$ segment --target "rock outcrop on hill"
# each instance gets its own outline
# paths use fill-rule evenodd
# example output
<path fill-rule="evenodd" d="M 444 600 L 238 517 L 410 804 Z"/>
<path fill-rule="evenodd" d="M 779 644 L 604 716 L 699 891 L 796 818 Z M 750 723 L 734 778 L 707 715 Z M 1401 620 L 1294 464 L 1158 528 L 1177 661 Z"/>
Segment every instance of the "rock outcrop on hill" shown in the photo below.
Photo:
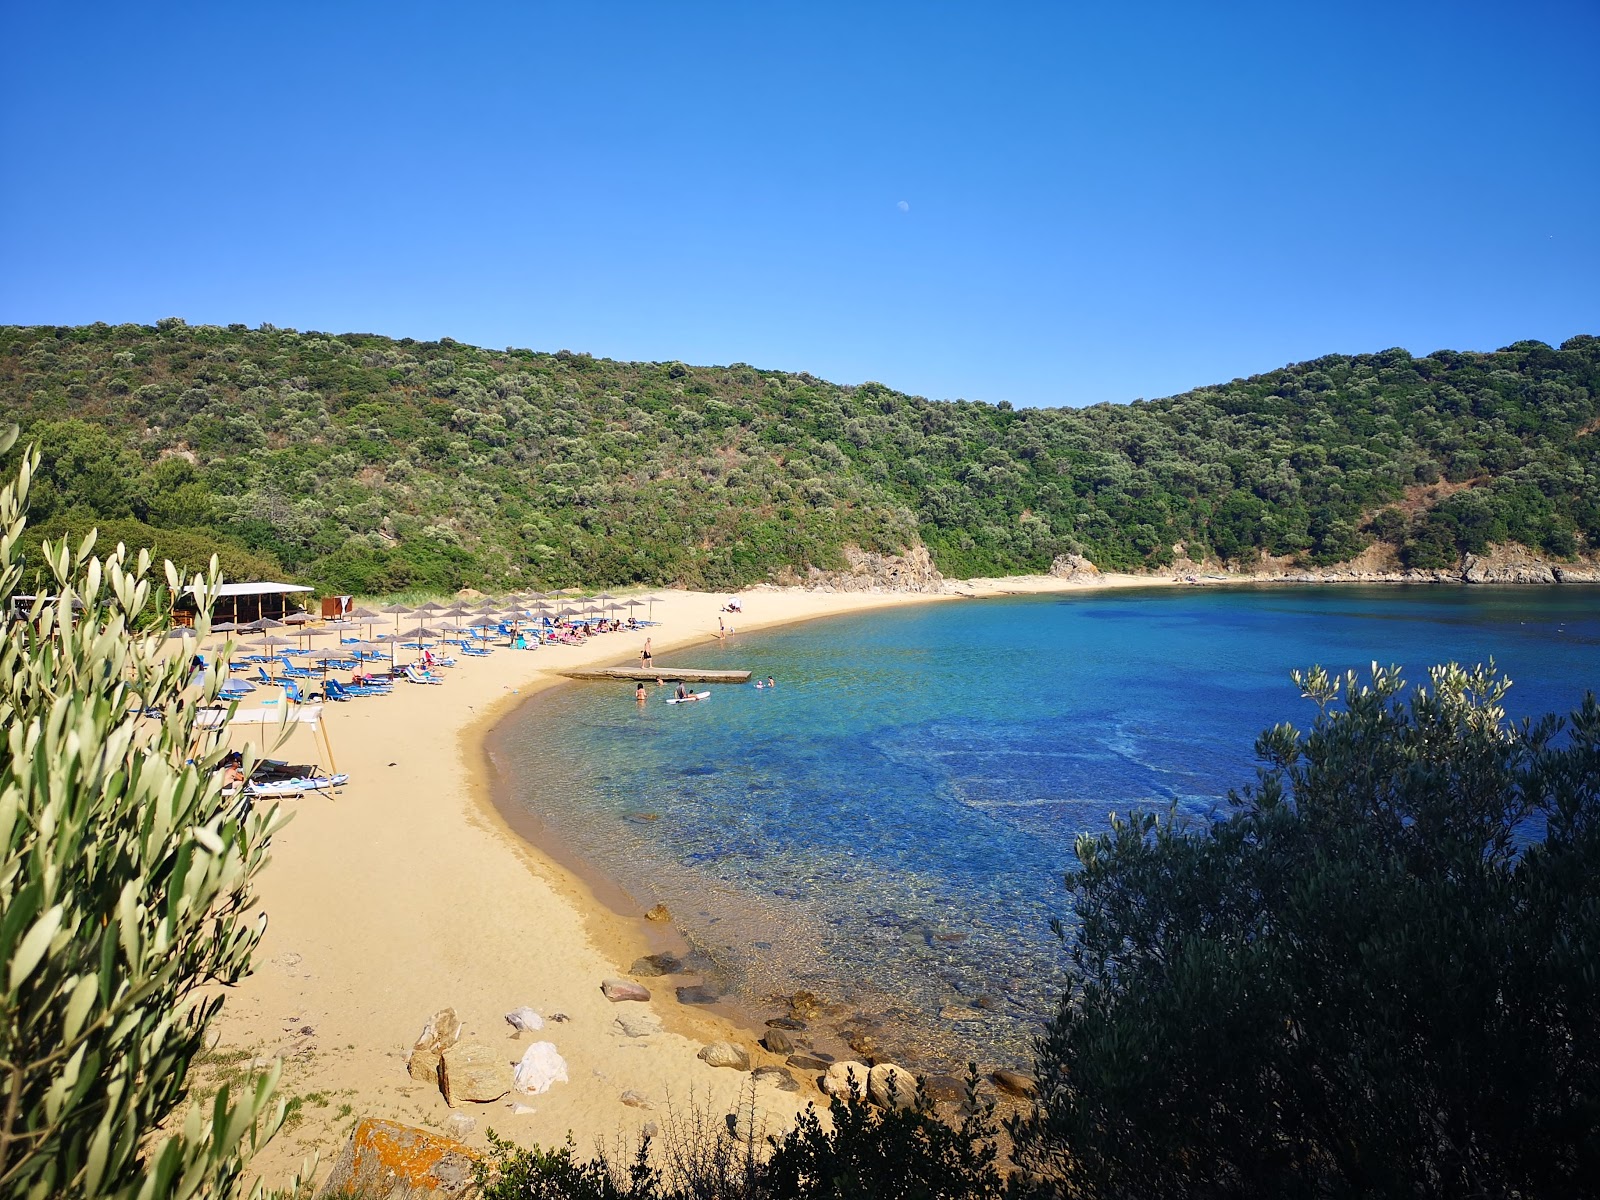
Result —
<path fill-rule="evenodd" d="M 789 572 L 787 576 L 780 572 L 777 581 L 781 585 L 799 585 L 811 590 L 830 592 L 889 592 L 936 593 L 942 589 L 944 578 L 935 566 L 927 548 L 919 545 L 911 548 L 902 555 L 884 555 L 847 545 L 843 551 L 848 567 L 843 570 L 822 570 L 810 567 L 803 579 Z"/>

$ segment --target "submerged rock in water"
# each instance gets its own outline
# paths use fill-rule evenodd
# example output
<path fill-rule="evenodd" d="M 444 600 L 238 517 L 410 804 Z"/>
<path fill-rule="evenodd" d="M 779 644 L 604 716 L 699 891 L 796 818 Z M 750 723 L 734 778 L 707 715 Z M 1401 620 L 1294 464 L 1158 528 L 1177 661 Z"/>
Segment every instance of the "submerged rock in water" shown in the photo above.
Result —
<path fill-rule="evenodd" d="M 998 1069 L 990 1073 L 989 1078 L 1000 1090 L 1016 1096 L 1026 1097 L 1034 1094 L 1037 1089 L 1036 1083 L 1030 1076 L 1008 1069 Z"/>
<path fill-rule="evenodd" d="M 685 1004 L 711 1004 L 721 998 L 721 993 L 714 988 L 704 984 L 677 987 L 676 992 L 678 1002 Z"/>
<path fill-rule="evenodd" d="M 644 914 L 646 920 L 659 923 L 669 922 L 671 918 L 670 913 L 666 905 L 662 903 L 657 903 Z"/>
<path fill-rule="evenodd" d="M 808 1050 L 792 1054 L 786 1060 L 787 1065 L 799 1070 L 808 1071 L 824 1072 L 833 1064 L 834 1060 L 832 1056 L 820 1051 Z"/>
<path fill-rule="evenodd" d="M 935 1102 L 962 1102 L 966 1095 L 966 1086 L 964 1081 L 952 1075 L 935 1075 L 924 1078 L 921 1082 L 922 1092 Z"/>
<path fill-rule="evenodd" d="M 631 981 L 615 979 L 607 979 L 602 982 L 601 989 L 606 998 L 613 1002 L 633 1001 L 642 1002 L 649 1001 L 651 997 L 649 990 L 642 985 Z"/>
<path fill-rule="evenodd" d="M 768 1019 L 766 1023 L 767 1027 L 792 1031 L 805 1031 L 808 1027 L 805 1021 L 786 1016 Z"/>
<path fill-rule="evenodd" d="M 658 953 L 641 957 L 634 962 L 630 968 L 630 974 L 642 977 L 650 977 L 682 973 L 685 968 L 683 962 L 675 956 L 667 953 Z"/>

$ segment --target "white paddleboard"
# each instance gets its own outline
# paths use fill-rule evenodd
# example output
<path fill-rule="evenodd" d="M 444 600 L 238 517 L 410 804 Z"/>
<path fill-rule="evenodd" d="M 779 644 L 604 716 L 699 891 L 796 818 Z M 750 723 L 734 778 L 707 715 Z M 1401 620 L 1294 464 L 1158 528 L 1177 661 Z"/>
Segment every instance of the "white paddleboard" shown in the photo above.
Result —
<path fill-rule="evenodd" d="M 665 703 L 672 704 L 708 699 L 711 695 L 710 691 L 704 691 L 681 698 L 677 697 L 668 697 Z"/>

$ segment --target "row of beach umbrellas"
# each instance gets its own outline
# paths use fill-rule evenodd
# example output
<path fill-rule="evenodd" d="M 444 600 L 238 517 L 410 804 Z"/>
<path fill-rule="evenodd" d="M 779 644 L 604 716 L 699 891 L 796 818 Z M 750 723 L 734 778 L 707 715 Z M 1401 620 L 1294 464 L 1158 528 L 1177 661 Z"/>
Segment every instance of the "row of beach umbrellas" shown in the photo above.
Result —
<path fill-rule="evenodd" d="M 565 618 L 648 606 L 649 619 L 653 619 L 653 604 L 663 598 L 654 595 L 620 602 L 611 593 L 572 597 L 560 592 L 514 594 L 504 599 L 484 598 L 475 602 L 458 601 L 450 606 L 431 601 L 418 605 L 392 604 L 377 610 L 356 608 L 340 619 L 310 627 L 315 618 L 306 613 L 291 614 L 282 621 L 269 618 L 247 623 L 217 622 L 210 627 L 213 633 L 265 633 L 269 636 L 251 645 L 264 650 L 294 646 L 310 638 L 366 630 L 368 640 L 355 648 L 412 641 L 447 633 L 469 633 L 497 628 L 503 623 L 517 623 L 530 618 Z M 376 623 L 391 615 L 395 621 L 395 632 L 378 637 L 372 635 Z M 172 637 L 193 637 L 193 629 L 179 626 L 168 634 Z M 417 620 L 414 629 L 400 630 L 401 618 L 409 614 Z M 295 637 L 278 636 L 271 631 L 294 628 Z M 338 652 L 324 652 L 330 660 L 339 658 Z"/>

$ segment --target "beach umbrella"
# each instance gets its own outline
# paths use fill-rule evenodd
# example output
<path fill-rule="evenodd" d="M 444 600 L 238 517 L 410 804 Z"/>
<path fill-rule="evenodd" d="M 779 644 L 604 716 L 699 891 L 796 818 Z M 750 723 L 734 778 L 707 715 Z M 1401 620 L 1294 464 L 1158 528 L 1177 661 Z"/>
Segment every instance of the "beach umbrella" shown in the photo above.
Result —
<path fill-rule="evenodd" d="M 443 611 L 445 606 L 433 601 L 427 601 L 417 607 L 414 611 L 419 612 L 437 613 Z"/>
<path fill-rule="evenodd" d="M 596 600 L 609 601 L 614 600 L 616 597 L 607 592 L 602 592 L 595 597 Z"/>
<path fill-rule="evenodd" d="M 345 618 L 352 621 L 357 620 L 364 621 L 377 619 L 380 614 L 364 607 L 358 607 L 345 614 Z"/>
<path fill-rule="evenodd" d="M 649 607 L 647 619 L 653 621 L 653 604 L 659 601 L 663 603 L 665 599 L 652 595 L 643 600 Z"/>
<path fill-rule="evenodd" d="M 317 619 L 305 612 L 296 612 L 285 616 L 282 622 L 286 625 L 305 625 Z"/>
<path fill-rule="evenodd" d="M 212 624 L 210 628 L 213 633 L 231 632 L 244 628 L 237 623 L 224 621 Z"/>
<path fill-rule="evenodd" d="M 262 618 L 252 624 L 257 628 L 261 630 L 267 630 L 285 628 L 289 627 L 286 622 L 270 618 Z"/>
<path fill-rule="evenodd" d="M 197 637 L 196 632 L 192 626 L 176 626 L 166 634 L 166 639 L 192 639 Z"/>

